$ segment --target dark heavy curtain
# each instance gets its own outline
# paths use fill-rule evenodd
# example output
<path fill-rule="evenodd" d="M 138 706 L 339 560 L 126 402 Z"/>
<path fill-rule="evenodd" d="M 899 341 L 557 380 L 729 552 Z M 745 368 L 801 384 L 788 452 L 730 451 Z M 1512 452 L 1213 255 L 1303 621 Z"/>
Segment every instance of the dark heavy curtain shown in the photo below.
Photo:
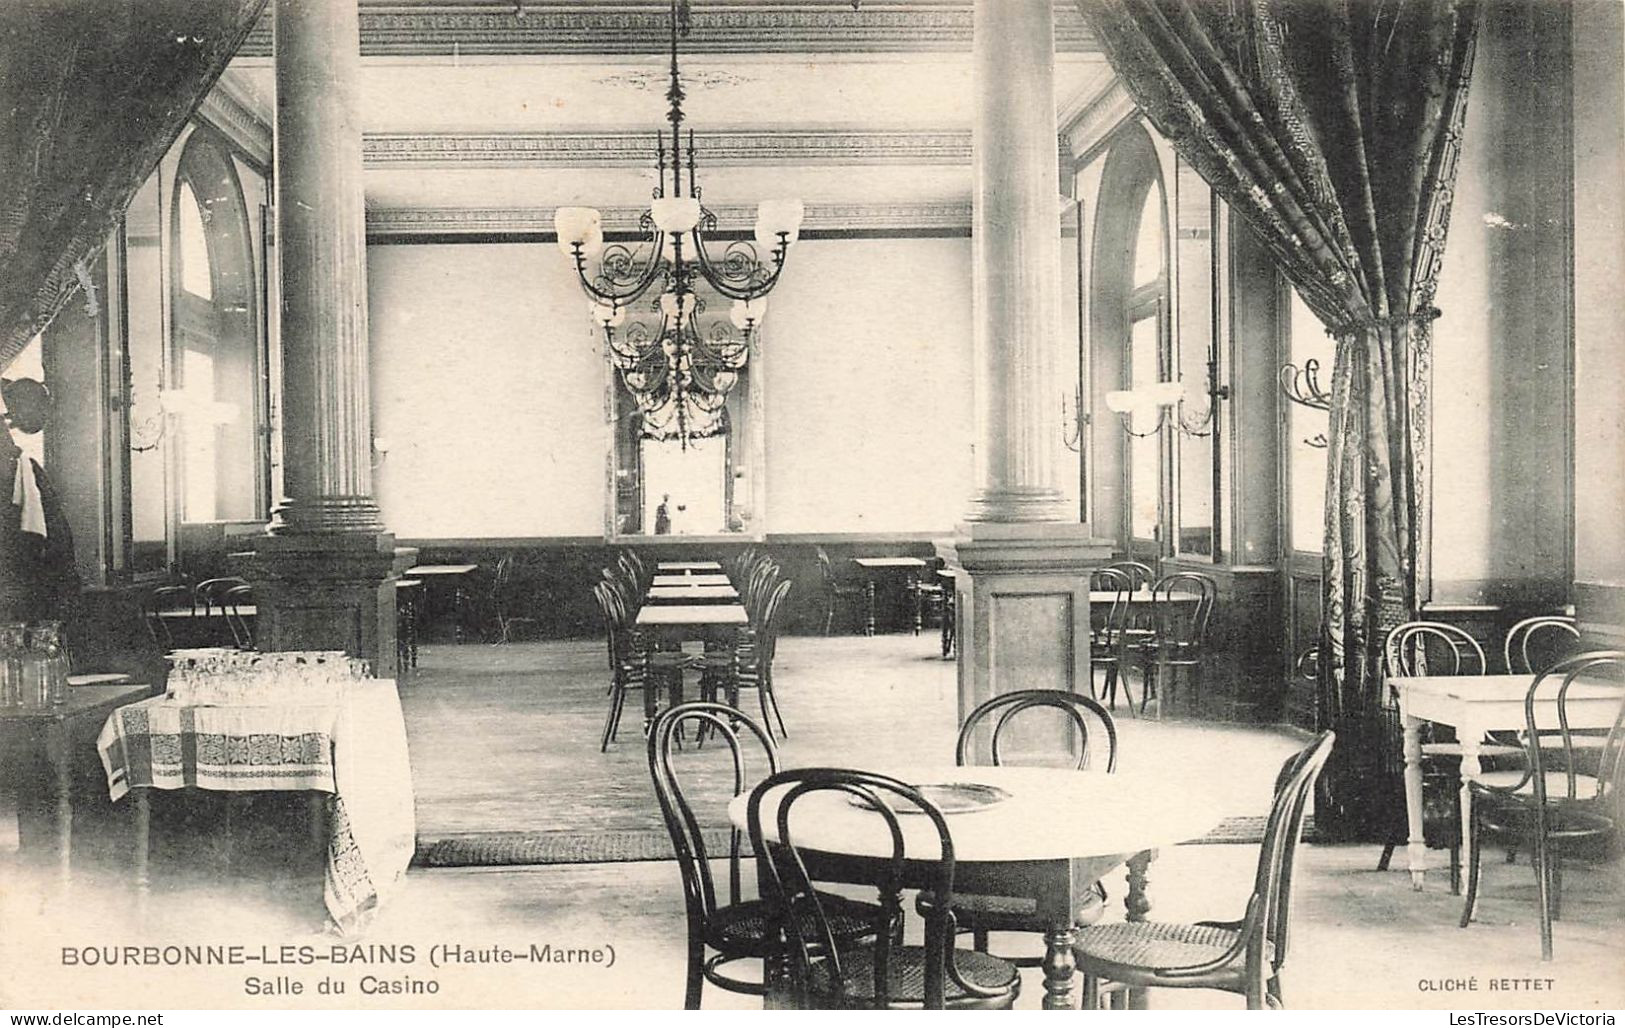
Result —
<path fill-rule="evenodd" d="M 1336 765 L 1328 769 L 1316 823 L 1352 834 L 1387 833 L 1390 798 L 1378 784 L 1386 735 L 1380 647 L 1388 630 L 1414 613 L 1426 434 L 1426 388 L 1432 300 L 1446 233 L 1479 12 L 1474 0 L 1079 0 L 1118 75 L 1154 125 L 1272 249 L 1281 267 L 1338 341 L 1330 419 L 1325 538 L 1322 718 L 1341 733 Z"/>
<path fill-rule="evenodd" d="M 95 257 L 137 188 L 148 177 L 252 26 L 266 0 L 7 0 L 0 4 L 0 280 L 0 369 L 4 368 L 72 297 L 90 260 Z"/>

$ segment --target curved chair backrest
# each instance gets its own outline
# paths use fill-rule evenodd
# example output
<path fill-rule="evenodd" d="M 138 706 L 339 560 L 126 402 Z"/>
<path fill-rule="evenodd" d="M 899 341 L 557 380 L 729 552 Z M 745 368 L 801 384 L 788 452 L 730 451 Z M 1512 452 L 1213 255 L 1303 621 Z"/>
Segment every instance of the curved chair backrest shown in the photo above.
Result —
<path fill-rule="evenodd" d="M 759 616 L 755 620 L 760 658 L 766 663 L 770 663 L 775 655 L 779 626 L 778 615 L 785 599 L 793 584 L 792 580 L 784 580 L 776 583 L 761 604 Z"/>
<path fill-rule="evenodd" d="M 645 583 L 648 576 L 648 568 L 640 555 L 633 549 L 628 548 L 619 552 L 617 563 L 629 568 L 633 578 L 640 583 Z"/>
<path fill-rule="evenodd" d="M 605 568 L 603 572 L 604 583 L 609 585 L 622 607 L 627 618 L 634 616 L 640 607 L 640 594 L 635 585 L 616 569 Z"/>
<path fill-rule="evenodd" d="M 954 845 L 943 813 L 914 787 L 896 779 L 864 771 L 834 768 L 801 768 L 776 773 L 752 790 L 747 810 L 751 845 L 768 873 L 762 877 L 788 944 L 793 981 L 808 982 L 817 968 L 828 988 L 865 1005 L 884 1006 L 891 1000 L 889 967 L 898 941 L 893 927 L 901 916 L 900 898 L 908 856 L 901 817 L 923 817 L 934 831 L 937 853 L 916 862 L 927 867 L 916 883 L 932 900 L 923 904 L 927 952 L 942 955 L 927 965 L 924 996 L 927 1009 L 942 1009 L 948 980 L 970 995 L 989 996 L 997 993 L 964 979 L 955 964 L 953 907 Z M 816 822 L 819 807 L 831 801 L 868 806 L 891 839 L 890 852 L 877 854 L 873 882 L 881 898 L 874 930 L 876 952 L 870 966 L 878 969 L 872 981 L 849 979 L 817 891 L 796 844 L 796 827 Z"/>
<path fill-rule="evenodd" d="M 248 584 L 245 579 L 238 577 L 216 577 L 199 582 L 193 589 L 194 611 L 206 615 L 217 613 L 224 614 L 223 598 L 228 591 Z"/>
<path fill-rule="evenodd" d="M 1452 625 L 1428 621 L 1412 621 L 1397 626 L 1390 633 L 1384 645 L 1386 672 L 1389 676 L 1439 676 L 1478 675 L 1487 673 L 1488 665 L 1482 648 L 1474 638 L 1462 629 Z"/>
<path fill-rule="evenodd" d="M 956 763 L 961 766 L 976 763 L 972 750 L 978 728 L 997 713 L 986 747 L 991 764 L 998 767 L 1002 762 L 1001 743 L 1004 730 L 1018 714 L 1031 709 L 1060 710 L 1066 715 L 1069 727 L 1076 732 L 1068 737 L 1080 739 L 1077 749 L 1076 769 L 1087 769 L 1099 753 L 1099 746 L 1091 747 L 1090 719 L 1097 723 L 1096 741 L 1105 738 L 1105 771 L 1112 772 L 1116 766 L 1118 738 L 1114 720 L 1105 707 L 1091 697 L 1058 690 L 1021 690 L 997 696 L 981 704 L 967 716 L 960 730 L 956 744 Z"/>
<path fill-rule="evenodd" d="M 1151 587 L 1151 605 L 1153 624 L 1158 641 L 1198 646 L 1205 642 L 1217 596 L 1217 583 L 1209 576 L 1194 572 L 1177 572 L 1162 577 Z"/>
<path fill-rule="evenodd" d="M 1136 590 L 1150 586 L 1156 577 L 1155 571 L 1149 566 L 1141 562 L 1130 560 L 1123 560 L 1107 565 L 1109 569 L 1122 571 L 1130 577 L 1132 587 Z"/>
<path fill-rule="evenodd" d="M 1314 742 L 1284 763 L 1277 779 L 1275 796 L 1261 849 L 1253 896 L 1249 903 L 1249 915 L 1256 904 L 1260 908 L 1258 926 L 1274 949 L 1274 968 L 1284 965 L 1289 945 L 1290 909 L 1295 858 L 1314 785 L 1329 757 L 1335 742 L 1335 734 L 1328 730 L 1321 733 Z"/>
<path fill-rule="evenodd" d="M 1599 751 L 1594 745 L 1582 750 L 1575 740 L 1581 737 L 1571 726 L 1570 704 L 1601 686 L 1616 688 L 1625 680 L 1625 651 L 1587 652 L 1562 661 L 1535 676 L 1525 696 L 1525 740 L 1526 766 L 1521 780 L 1505 789 L 1514 793 L 1532 789 L 1542 821 L 1549 801 L 1569 802 L 1605 799 L 1618 804 L 1625 782 L 1621 778 L 1625 741 L 1625 702 L 1609 696 L 1617 710 Z M 1549 792 L 1557 774 L 1564 780 L 1564 795 L 1553 797 Z M 1586 725 L 1589 743 L 1595 743 L 1594 725 Z"/>
<path fill-rule="evenodd" d="M 780 573 L 779 565 L 771 559 L 764 558 L 753 569 L 743 593 L 743 603 L 754 624 L 758 619 L 760 609 L 773 587 Z"/>
<path fill-rule="evenodd" d="M 748 581 L 750 575 L 757 557 L 757 548 L 753 546 L 746 548 L 738 554 L 732 563 L 732 579 L 736 585 Z"/>
<path fill-rule="evenodd" d="M 1090 592 L 1110 592 L 1114 594 L 1103 625 L 1094 626 L 1094 634 L 1097 640 L 1109 644 L 1116 644 L 1128 622 L 1132 595 L 1135 591 L 1134 580 L 1130 573 L 1120 568 L 1102 567 L 1090 572 Z"/>
<path fill-rule="evenodd" d="M 666 709 L 655 720 L 648 735 L 647 750 L 651 778 L 678 861 L 692 936 L 712 917 L 717 908 L 716 894 L 702 827 L 684 791 L 682 781 L 673 762 L 673 752 L 686 724 L 716 736 L 725 741 L 732 758 L 732 796 L 742 795 L 751 776 L 742 736 L 753 736 L 764 752 L 768 776 L 779 771 L 778 754 L 770 736 L 752 720 L 732 706 L 711 702 L 691 702 Z M 739 902 L 741 889 L 741 833 L 736 827 L 730 834 L 729 863 L 729 904 Z"/>
<path fill-rule="evenodd" d="M 1503 646 L 1504 666 L 1509 674 L 1535 674 L 1568 655 L 1581 636 L 1573 617 L 1545 615 L 1527 618 L 1514 625 L 1507 633 Z"/>
<path fill-rule="evenodd" d="M 826 583 L 832 585 L 835 580 L 835 573 L 831 559 L 823 546 L 817 546 L 816 551 L 816 559 L 822 576 Z"/>
<path fill-rule="evenodd" d="M 252 590 L 248 585 L 232 587 L 222 595 L 221 602 L 227 623 L 232 633 L 235 644 L 239 649 L 248 650 L 254 649 L 253 629 L 243 608 L 255 605 Z"/>

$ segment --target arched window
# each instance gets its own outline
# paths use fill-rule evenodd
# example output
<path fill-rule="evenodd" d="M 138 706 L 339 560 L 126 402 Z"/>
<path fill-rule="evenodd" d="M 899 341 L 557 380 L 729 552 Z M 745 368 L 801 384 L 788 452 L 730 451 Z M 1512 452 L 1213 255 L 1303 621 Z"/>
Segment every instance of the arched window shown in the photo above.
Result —
<path fill-rule="evenodd" d="M 1136 123 L 1118 131 L 1108 150 L 1099 188 L 1092 253 L 1090 321 L 1093 424 L 1091 442 L 1094 467 L 1092 508 L 1098 523 L 1109 524 L 1114 512 L 1121 518 L 1117 535 L 1123 547 L 1143 555 L 1163 553 L 1169 507 L 1165 500 L 1169 461 L 1167 433 L 1157 431 L 1159 410 L 1147 405 L 1123 416 L 1107 411 L 1103 394 L 1115 390 L 1143 390 L 1165 379 L 1168 372 L 1168 240 L 1165 191 L 1154 146 L 1146 131 Z"/>
<path fill-rule="evenodd" d="M 258 520 L 265 512 L 260 431 L 263 392 L 252 239 L 242 188 L 227 148 L 211 133 L 200 128 L 188 139 L 179 161 L 170 224 L 174 246 L 171 266 L 173 318 L 173 387 L 164 396 L 163 409 L 179 431 L 179 496 L 182 521 Z"/>

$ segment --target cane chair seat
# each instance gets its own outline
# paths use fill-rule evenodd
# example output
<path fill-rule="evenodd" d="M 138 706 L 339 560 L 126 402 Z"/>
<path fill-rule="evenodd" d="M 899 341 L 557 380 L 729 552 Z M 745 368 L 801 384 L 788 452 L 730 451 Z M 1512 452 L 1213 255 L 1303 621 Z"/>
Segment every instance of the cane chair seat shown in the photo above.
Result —
<path fill-rule="evenodd" d="M 1118 922 L 1085 928 L 1076 943 L 1088 949 L 1092 965 L 1102 977 L 1112 980 L 1129 979 L 1133 968 L 1198 966 L 1216 960 L 1237 946 L 1243 935 L 1236 927 L 1213 923 Z M 1245 968 L 1245 962 L 1236 962 L 1225 966 L 1211 975 L 1170 980 L 1162 984 L 1199 988 L 1224 988 L 1223 984 L 1214 979 L 1233 980 L 1238 985 Z M 1265 963 L 1274 964 L 1275 946 L 1265 939 Z"/>
<path fill-rule="evenodd" d="M 887 982 L 888 1006 L 924 1005 L 927 974 L 925 948 L 918 946 L 905 946 L 892 949 L 888 955 Z M 1013 964 L 987 954 L 958 949 L 955 954 L 956 967 L 961 976 L 972 984 L 988 990 L 1014 990 L 1019 983 L 1019 973 Z M 875 948 L 860 948 L 842 952 L 842 970 L 847 982 L 845 999 L 853 1008 L 865 1008 L 873 1004 L 862 1001 L 873 996 L 874 990 L 868 985 L 875 981 Z M 992 1000 L 968 993 L 951 978 L 945 982 L 944 1005 L 950 1008 L 1008 1007 L 1008 995 Z M 820 963 L 810 969 L 810 990 L 821 996 L 839 995 L 842 991 L 830 981 L 832 964 Z"/>
<path fill-rule="evenodd" d="M 768 902 L 759 899 L 744 901 L 717 909 L 707 926 L 707 943 L 718 950 L 758 958 L 778 953 L 777 921 Z M 828 893 L 820 893 L 820 901 L 832 929 L 839 939 L 854 940 L 871 936 L 877 911 L 875 905 Z"/>

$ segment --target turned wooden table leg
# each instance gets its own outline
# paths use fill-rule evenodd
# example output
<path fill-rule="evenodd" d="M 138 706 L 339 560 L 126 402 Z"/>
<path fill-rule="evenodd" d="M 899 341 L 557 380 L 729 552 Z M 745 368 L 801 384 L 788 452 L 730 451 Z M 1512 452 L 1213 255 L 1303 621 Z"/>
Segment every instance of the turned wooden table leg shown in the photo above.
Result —
<path fill-rule="evenodd" d="M 866 609 L 866 626 L 865 635 L 870 636 L 875 635 L 877 626 L 876 611 L 876 583 L 871 579 L 865 585 Z"/>
<path fill-rule="evenodd" d="M 1065 1010 L 1073 1008 L 1073 982 L 1076 969 L 1076 964 L 1072 949 L 1075 938 L 1075 929 L 1069 927 L 1049 930 L 1045 933 L 1046 952 L 1042 962 L 1045 994 L 1042 1001 L 1042 1008 L 1048 1010 Z"/>
<path fill-rule="evenodd" d="M 1136 854 L 1127 860 L 1127 878 L 1128 890 L 1124 900 L 1127 922 L 1143 922 L 1152 905 L 1146 894 L 1147 870 L 1150 863 L 1157 855 L 1157 850 L 1146 850 Z"/>

